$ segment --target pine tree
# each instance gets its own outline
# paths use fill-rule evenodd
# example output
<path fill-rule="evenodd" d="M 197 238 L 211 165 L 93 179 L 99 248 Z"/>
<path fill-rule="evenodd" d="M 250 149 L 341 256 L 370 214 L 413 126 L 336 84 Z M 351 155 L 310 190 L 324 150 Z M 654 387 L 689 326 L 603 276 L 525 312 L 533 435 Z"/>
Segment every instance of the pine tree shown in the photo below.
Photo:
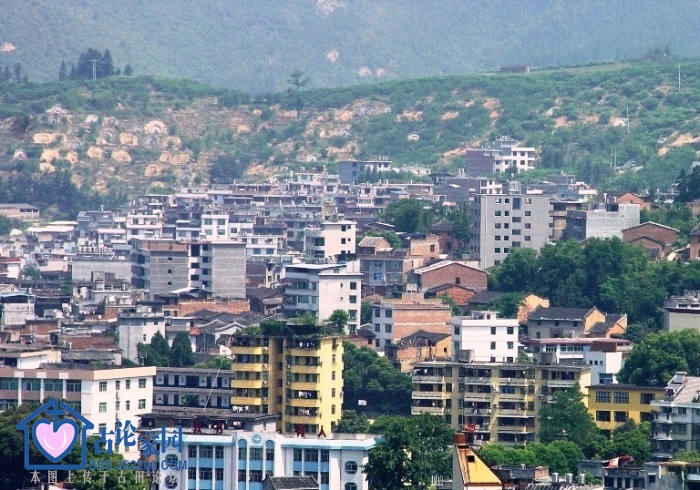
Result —
<path fill-rule="evenodd" d="M 101 72 L 101 77 L 108 77 L 114 75 L 114 66 L 112 58 L 110 51 L 106 49 L 102 57 Z"/>
<path fill-rule="evenodd" d="M 67 77 L 67 69 L 66 65 L 65 60 L 61 62 L 61 63 L 59 71 L 59 81 L 65 81 Z"/>
<path fill-rule="evenodd" d="M 124 68 L 123 72 L 124 76 L 132 76 L 133 74 L 133 69 L 130 64 L 127 64 Z"/>

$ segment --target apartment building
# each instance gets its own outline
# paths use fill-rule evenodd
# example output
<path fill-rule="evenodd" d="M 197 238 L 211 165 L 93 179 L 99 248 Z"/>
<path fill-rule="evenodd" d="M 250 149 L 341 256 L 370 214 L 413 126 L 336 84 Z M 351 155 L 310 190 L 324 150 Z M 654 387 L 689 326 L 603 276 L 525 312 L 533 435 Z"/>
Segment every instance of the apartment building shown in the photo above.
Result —
<path fill-rule="evenodd" d="M 640 207 L 636 204 L 627 204 L 609 203 L 604 206 L 588 210 L 575 210 L 567 212 L 565 238 L 582 241 L 591 238 L 623 238 L 623 230 L 631 228 L 640 224 Z"/>
<path fill-rule="evenodd" d="M 664 307 L 664 325 L 665 329 L 672 332 L 687 329 L 692 329 L 700 332 L 700 291 L 686 291 L 683 295 L 671 296 L 665 300 Z"/>
<path fill-rule="evenodd" d="M 421 330 L 428 332 L 444 334 L 450 334 L 451 330 L 450 324 L 451 314 L 451 306 L 435 302 L 423 302 L 411 300 L 410 295 L 406 295 L 403 299 L 394 301 L 390 300 L 382 300 L 378 302 L 372 303 L 372 316 L 373 330 L 375 334 L 375 348 L 380 351 L 402 339 Z"/>
<path fill-rule="evenodd" d="M 202 213 L 200 220 L 200 227 L 199 236 L 208 240 L 229 240 L 230 238 L 229 213 Z"/>
<path fill-rule="evenodd" d="M 520 247 L 538 250 L 549 241 L 551 233 L 550 197 L 543 195 L 521 195 L 516 185 L 502 195 L 476 195 L 470 214 L 470 259 L 479 260 L 480 269 L 487 269 L 501 263 L 512 249 Z"/>
<path fill-rule="evenodd" d="M 151 411 L 153 398 L 153 378 L 156 373 L 156 367 L 140 367 L 124 368 L 112 366 L 67 364 L 44 364 L 39 368 L 23 369 L 7 366 L 0 366 L 0 410 L 5 410 L 30 402 L 40 403 L 47 398 L 65 399 L 69 406 L 81 414 L 94 424 L 94 428 L 87 435 L 98 434 L 103 427 L 109 432 L 115 430 L 117 421 L 125 422 L 129 421 L 136 426 L 140 415 Z M 138 456 L 138 448 L 123 448 L 119 450 L 133 452 L 128 460 Z"/>
<path fill-rule="evenodd" d="M 165 329 L 165 315 L 162 308 L 162 304 L 158 303 L 144 303 L 119 313 L 117 319 L 117 330 L 119 338 L 119 347 L 122 351 L 122 356 L 125 358 L 135 362 L 139 362 L 137 347 L 139 343 L 150 343 L 154 335 L 158 332 L 165 338 L 166 334 Z"/>
<path fill-rule="evenodd" d="M 663 397 L 653 400 L 650 404 L 658 411 L 652 424 L 652 448 L 654 460 L 670 460 L 677 450 L 700 451 L 700 377 L 689 377 L 686 372 L 677 372 L 665 387 Z"/>
<path fill-rule="evenodd" d="M 234 374 L 231 370 L 190 368 L 157 368 L 153 388 L 153 403 L 154 409 L 164 409 L 168 407 L 201 407 L 219 409 L 230 409 L 232 396 L 231 381 Z"/>
<path fill-rule="evenodd" d="M 391 171 L 391 166 L 392 162 L 389 160 L 383 160 L 364 160 L 360 161 L 356 160 L 344 161 L 340 161 L 337 165 L 340 182 L 345 184 L 356 183 L 365 178 L 370 174 L 379 174 Z"/>
<path fill-rule="evenodd" d="M 342 338 L 331 336 L 307 336 L 255 335 L 233 334 L 230 346 L 232 359 L 231 400 L 234 409 L 248 413 L 275 414 L 281 416 L 281 427 L 284 432 L 290 433 L 301 427 L 306 433 L 315 434 L 322 430 L 329 434 L 341 416 L 343 381 L 343 349 Z"/>
<path fill-rule="evenodd" d="M 356 255 L 356 223 L 350 220 L 338 219 L 336 220 L 326 220 L 317 225 L 309 225 L 304 230 L 304 252 L 306 260 L 310 260 L 336 261 L 340 258 L 345 258 Z"/>
<path fill-rule="evenodd" d="M 453 347 L 453 352 L 466 351 L 471 351 L 472 359 L 477 362 L 512 362 L 517 361 L 520 347 L 519 336 L 519 324 L 518 319 L 498 318 L 498 313 L 494 311 L 474 311 L 470 317 L 453 317 L 451 321 L 453 329 L 452 335 Z"/>
<path fill-rule="evenodd" d="M 157 239 L 162 237 L 163 229 L 163 217 L 161 212 L 147 212 L 142 212 L 128 213 L 126 221 L 127 239 Z"/>
<path fill-rule="evenodd" d="M 151 299 L 158 295 L 189 287 L 202 289 L 223 297 L 236 298 L 245 298 L 245 280 L 246 262 L 245 243 L 227 240 L 209 241 L 183 241 L 167 239 L 159 240 L 135 240 L 133 244 L 132 265 L 132 284 L 137 288 L 147 290 Z"/>
<path fill-rule="evenodd" d="M 559 364 L 507 363 L 500 362 L 490 363 L 469 362 L 468 358 L 460 353 L 461 361 L 437 361 L 417 363 L 413 370 L 412 414 L 428 413 L 439 416 L 457 430 L 466 430 L 474 434 L 475 443 L 496 442 L 508 445 L 520 445 L 537 441 L 540 427 L 539 412 L 542 405 L 551 402 L 556 391 L 570 388 L 577 384 L 585 395 L 590 384 L 590 372 L 589 367 Z"/>
<path fill-rule="evenodd" d="M 627 314 L 604 313 L 595 307 L 589 308 L 538 307 L 529 313 L 527 321 L 527 332 L 529 337 L 534 339 L 557 338 L 566 337 L 575 338 L 587 336 L 592 337 L 604 337 L 608 338 L 613 335 L 621 335 L 627 328 Z"/>
<path fill-rule="evenodd" d="M 410 255 L 408 251 L 403 249 L 397 250 L 383 250 L 369 251 L 365 250 L 357 256 L 360 262 L 360 270 L 363 276 L 362 281 L 363 287 L 378 294 L 385 294 L 393 290 L 401 291 L 407 283 L 410 272 L 423 264 L 423 257 Z M 361 243 L 365 243 L 367 236 Z"/>
<path fill-rule="evenodd" d="M 493 173 L 517 173 L 534 169 L 534 165 L 538 157 L 537 149 L 533 147 L 524 147 L 518 146 L 518 142 L 510 138 L 503 136 L 496 140 L 493 148 L 486 149 L 482 148 L 467 148 L 465 158 L 465 171 L 467 175 L 474 176 L 481 176 Z"/>
<path fill-rule="evenodd" d="M 192 410 L 185 413 L 178 411 L 155 412 L 144 416 L 141 430 L 163 427 L 170 428 L 183 426 L 183 450 L 181 455 L 175 448 L 169 448 L 158 455 L 160 468 L 163 462 L 170 460 L 178 461 L 187 458 L 187 467 L 160 471 L 160 488 L 171 488 L 174 482 L 179 488 L 224 490 L 231 488 L 253 490 L 265 489 L 263 482 L 267 477 L 282 476 L 312 476 L 322 490 L 368 490 L 368 483 L 361 469 L 369 460 L 369 451 L 380 441 L 377 436 L 365 434 L 328 434 L 320 437 L 316 434 L 286 435 L 276 431 L 276 417 L 271 415 L 247 414 L 213 409 L 205 411 Z"/>
<path fill-rule="evenodd" d="M 608 384 L 603 385 L 595 384 L 588 387 L 588 409 L 602 433 L 608 437 L 628 420 L 632 420 L 637 424 L 644 422 L 652 423 L 659 410 L 651 405 L 654 400 L 663 399 L 665 392 L 664 388 L 616 384 L 612 385 Z"/>
<path fill-rule="evenodd" d="M 346 310 L 349 316 L 348 332 L 353 333 L 359 328 L 361 301 L 362 275 L 356 262 L 330 264 L 288 264 L 284 270 L 284 288 L 283 311 L 288 318 L 309 314 L 320 321 L 327 320 L 335 310 Z"/>

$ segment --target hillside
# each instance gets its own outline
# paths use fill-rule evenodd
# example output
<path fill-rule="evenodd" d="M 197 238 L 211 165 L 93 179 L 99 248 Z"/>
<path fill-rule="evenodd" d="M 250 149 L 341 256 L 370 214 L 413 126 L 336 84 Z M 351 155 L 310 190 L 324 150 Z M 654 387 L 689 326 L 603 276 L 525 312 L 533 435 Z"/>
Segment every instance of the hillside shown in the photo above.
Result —
<path fill-rule="evenodd" d="M 651 49 L 669 46 L 673 54 L 700 57 L 700 39 L 695 34 L 700 4 L 692 0 L 633 0 L 572 2 L 568 0 L 488 1 L 440 0 L 432 3 L 407 0 L 305 0 L 282 2 L 267 0 L 203 0 L 196 2 L 182 0 L 158 1 L 124 0 L 107 4 L 99 0 L 81 0 L 58 2 L 51 0 L 0 0 L 0 67 L 21 64 L 31 81 L 57 81 L 60 62 L 75 63 L 80 53 L 91 47 L 110 50 L 117 66 L 133 65 L 136 74 L 196 80 L 207 84 L 258 93 L 283 90 L 289 73 L 296 68 L 308 74 L 314 87 L 327 87 L 376 81 L 462 73 L 468 71 L 495 70 L 504 65 L 558 66 L 641 58 Z"/>
<path fill-rule="evenodd" d="M 695 158 L 700 145 L 700 61 L 682 62 L 682 87 L 679 93 L 677 63 L 645 61 L 583 68 L 533 71 L 527 74 L 483 74 L 422 79 L 301 92 L 301 113 L 294 111 L 295 100 L 283 93 L 257 97 L 189 82 L 139 77 L 116 77 L 94 81 L 44 84 L 21 83 L 0 85 L 0 177 L 0 200 L 31 200 L 33 195 L 25 190 L 31 175 L 50 180 L 59 174 L 87 192 L 136 195 L 150 189 L 172 189 L 184 183 L 225 182 L 245 173 L 251 179 L 265 179 L 312 162 L 329 162 L 347 158 L 387 156 L 400 164 L 424 164 L 439 168 L 456 168 L 461 164 L 466 142 L 477 146 L 505 134 L 542 148 L 542 171 L 535 171 L 535 177 L 554 171 L 568 171 L 607 190 L 666 188 Z M 634 169 L 624 172 L 612 167 L 634 160 Z M 45 199 L 41 192 L 34 198 Z"/>

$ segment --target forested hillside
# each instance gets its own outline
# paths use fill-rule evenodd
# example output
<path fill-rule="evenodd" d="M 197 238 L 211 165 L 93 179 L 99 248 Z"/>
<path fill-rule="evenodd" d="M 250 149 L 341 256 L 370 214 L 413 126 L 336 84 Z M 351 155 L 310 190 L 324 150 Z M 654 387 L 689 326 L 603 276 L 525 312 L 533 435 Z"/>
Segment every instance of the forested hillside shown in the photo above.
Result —
<path fill-rule="evenodd" d="M 274 0 L 177 0 L 145 2 L 138 0 L 105 1 L 0 0 L 0 67 L 21 64 L 30 81 L 57 81 L 61 61 L 76 63 L 79 54 L 89 47 L 110 50 L 119 69 L 130 63 L 137 74 L 181 78 L 258 93 L 283 90 L 287 76 L 295 67 L 310 75 L 313 86 L 335 86 L 387 79 L 462 73 L 466 71 L 496 70 L 503 65 L 557 66 L 640 58 L 652 49 L 669 47 L 672 53 L 682 56 L 700 56 L 700 41 L 696 34 L 700 5 L 692 0 L 605 1 L 531 0 L 525 2 L 508 0 L 486 1 L 445 0 L 426 2 L 407 0 L 304 0 L 281 2 Z"/>
<path fill-rule="evenodd" d="M 500 135 L 508 135 L 542 149 L 541 167 L 523 178 L 539 179 L 552 172 L 568 171 L 606 191 L 667 189 L 696 158 L 700 143 L 700 61 L 681 61 L 681 88 L 678 89 L 678 61 L 662 60 L 540 71 L 519 74 L 493 73 L 395 81 L 333 89 L 310 89 L 289 85 L 290 91 L 258 96 L 189 82 L 147 77 L 115 76 L 93 80 L 68 79 L 60 83 L 39 84 L 0 80 L 0 200 L 35 200 L 46 207 L 55 203 L 43 187 L 22 182 L 46 182 L 47 189 L 65 188 L 69 181 L 76 188 L 62 193 L 65 200 L 73 192 L 121 197 L 193 183 L 224 182 L 243 176 L 259 180 L 278 177 L 314 162 L 327 163 L 331 172 L 339 159 L 388 157 L 398 164 L 424 164 L 436 169 L 456 169 L 462 165 L 465 145 L 487 145 Z"/>

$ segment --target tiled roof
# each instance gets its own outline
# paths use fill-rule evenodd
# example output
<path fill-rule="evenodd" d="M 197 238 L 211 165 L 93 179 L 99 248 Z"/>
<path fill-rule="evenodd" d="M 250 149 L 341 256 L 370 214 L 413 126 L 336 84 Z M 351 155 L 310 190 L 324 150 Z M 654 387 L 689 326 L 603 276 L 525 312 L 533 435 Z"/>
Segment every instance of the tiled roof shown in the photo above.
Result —
<path fill-rule="evenodd" d="M 528 315 L 528 321 L 537 320 L 580 320 L 587 316 L 591 312 L 592 308 L 575 308 L 553 307 L 546 308 L 542 307 L 538 307 Z"/>
<path fill-rule="evenodd" d="M 269 476 L 268 478 L 271 484 L 271 488 L 279 490 L 306 490 L 317 489 L 319 488 L 318 484 L 314 478 L 310 476 L 299 476 L 277 477 L 273 477 Z"/>

